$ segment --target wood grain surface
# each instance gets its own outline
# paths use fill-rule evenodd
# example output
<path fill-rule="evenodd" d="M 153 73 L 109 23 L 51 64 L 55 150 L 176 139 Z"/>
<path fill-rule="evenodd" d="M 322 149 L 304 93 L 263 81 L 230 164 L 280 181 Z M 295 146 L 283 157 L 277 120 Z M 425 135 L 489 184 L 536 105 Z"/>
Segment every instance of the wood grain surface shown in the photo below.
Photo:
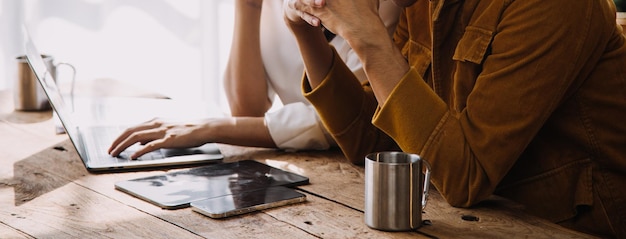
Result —
<path fill-rule="evenodd" d="M 13 112 L 9 91 L 0 93 L 0 238 L 593 238 L 587 235 L 566 229 L 557 225 L 525 213 L 520 205 L 499 197 L 493 197 L 474 208 L 466 209 L 450 207 L 436 190 L 432 190 L 422 217 L 429 222 L 418 230 L 406 232 L 386 232 L 368 228 L 364 222 L 364 168 L 350 163 L 344 158 L 339 150 L 288 152 L 272 149 L 219 145 L 227 162 L 252 159 L 269 165 L 309 177 L 311 183 L 297 188 L 307 196 L 307 202 L 221 219 L 212 219 L 188 209 L 165 210 L 115 189 L 114 182 L 183 169 L 158 170 L 97 174 L 87 172 L 66 135 L 55 135 L 51 112 Z"/>

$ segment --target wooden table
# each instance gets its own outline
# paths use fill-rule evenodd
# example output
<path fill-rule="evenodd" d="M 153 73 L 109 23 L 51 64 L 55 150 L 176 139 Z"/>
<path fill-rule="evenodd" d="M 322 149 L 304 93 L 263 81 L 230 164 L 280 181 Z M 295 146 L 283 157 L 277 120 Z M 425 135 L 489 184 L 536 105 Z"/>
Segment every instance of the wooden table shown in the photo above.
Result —
<path fill-rule="evenodd" d="M 520 206 L 504 199 L 494 197 L 476 208 L 468 209 L 454 208 L 448 205 L 437 191 L 432 190 L 423 218 L 431 223 L 411 232 L 384 232 L 368 228 L 364 223 L 364 168 L 350 163 L 337 151 L 286 153 L 278 150 L 220 145 L 225 157 L 225 162 L 252 159 L 309 177 L 310 185 L 300 186 L 299 190 L 307 194 L 307 202 L 223 219 L 211 219 L 189 209 L 163 210 L 151 204 L 114 189 L 114 182 L 134 178 L 164 173 L 164 170 L 106 174 L 91 174 L 86 171 L 66 135 L 55 135 L 51 112 L 14 112 L 11 92 L 1 91 L 0 96 L 0 238 L 255 238 L 533 238 L 590 238 L 590 236 L 572 231 L 538 218 L 525 214 Z M 463 215 L 473 216 L 478 220 L 462 220 Z M 68 150 L 64 151 L 53 149 L 59 146 Z"/>

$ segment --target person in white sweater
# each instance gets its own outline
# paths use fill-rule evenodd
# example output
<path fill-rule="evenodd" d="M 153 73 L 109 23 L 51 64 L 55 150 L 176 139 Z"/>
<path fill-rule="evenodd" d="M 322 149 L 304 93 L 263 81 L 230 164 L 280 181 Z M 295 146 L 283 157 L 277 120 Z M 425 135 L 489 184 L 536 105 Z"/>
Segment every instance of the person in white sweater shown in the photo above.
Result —
<path fill-rule="evenodd" d="M 113 156 L 117 156 L 127 148 L 136 143 L 146 144 L 133 154 L 130 158 L 136 158 L 151 151 L 161 148 L 177 148 L 198 146 L 211 142 L 245 146 L 276 148 L 292 151 L 303 150 L 324 150 L 336 145 L 319 119 L 315 110 L 302 95 L 301 83 L 304 67 L 295 39 L 285 24 L 283 12 L 283 0 L 235 0 L 235 21 L 232 44 L 228 63 L 224 77 L 225 88 L 231 111 L 231 117 L 206 119 L 192 122 L 168 122 L 157 119 L 129 128 L 112 143 L 108 153 Z M 357 56 L 342 38 L 328 33 L 330 43 L 336 49 L 342 59 L 362 81 L 366 80 L 361 64 Z M 401 10 L 390 1 L 381 1 L 380 14 L 391 35 L 394 30 Z M 283 104 L 278 109 L 270 111 L 276 95 Z"/>

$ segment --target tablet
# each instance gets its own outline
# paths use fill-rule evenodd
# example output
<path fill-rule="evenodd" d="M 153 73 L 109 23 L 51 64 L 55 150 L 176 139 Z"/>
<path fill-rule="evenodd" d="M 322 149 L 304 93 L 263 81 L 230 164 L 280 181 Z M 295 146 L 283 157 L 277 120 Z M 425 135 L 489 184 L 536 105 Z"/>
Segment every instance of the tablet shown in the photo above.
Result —
<path fill-rule="evenodd" d="M 151 176 L 116 182 L 114 188 L 166 209 L 175 209 L 189 207 L 191 202 L 217 197 L 235 194 L 278 186 L 293 187 L 309 183 L 309 178 L 276 168 L 253 160 L 245 160 L 240 162 L 223 163 L 188 169 Z"/>
<path fill-rule="evenodd" d="M 191 206 L 192 210 L 212 218 L 222 218 L 277 207 L 306 201 L 306 196 L 290 188 L 279 186 L 277 187 L 271 187 L 257 190 L 217 197 L 191 202 Z"/>

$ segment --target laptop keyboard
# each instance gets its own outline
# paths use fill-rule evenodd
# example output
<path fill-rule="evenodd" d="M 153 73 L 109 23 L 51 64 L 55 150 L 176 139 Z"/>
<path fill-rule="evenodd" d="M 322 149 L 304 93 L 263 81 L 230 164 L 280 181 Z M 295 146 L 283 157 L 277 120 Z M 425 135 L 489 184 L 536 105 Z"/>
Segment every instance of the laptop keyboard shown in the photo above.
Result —
<path fill-rule="evenodd" d="M 151 160 L 160 159 L 164 158 L 162 152 L 161 154 L 159 150 L 147 153 L 136 159 L 134 160 L 140 160 L 138 161 L 145 160 Z M 126 150 L 116 157 L 114 158 L 126 160 L 130 160 L 130 155 L 132 155 L 136 150 Z"/>

